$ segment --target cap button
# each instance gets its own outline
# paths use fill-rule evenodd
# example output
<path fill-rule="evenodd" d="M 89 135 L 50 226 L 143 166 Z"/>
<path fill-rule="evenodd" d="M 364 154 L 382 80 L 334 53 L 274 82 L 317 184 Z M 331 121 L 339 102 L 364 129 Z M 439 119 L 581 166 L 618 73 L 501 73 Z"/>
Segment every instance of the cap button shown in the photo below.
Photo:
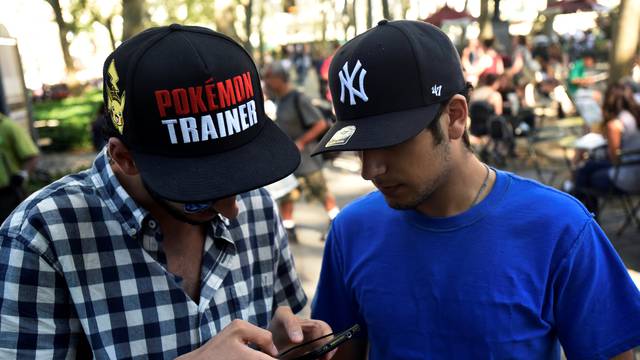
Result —
<path fill-rule="evenodd" d="M 169 26 L 169 29 L 173 31 L 180 30 L 182 29 L 182 26 L 179 24 L 174 23 Z"/>
<path fill-rule="evenodd" d="M 380 20 L 378 23 L 378 26 L 387 24 L 389 21 L 385 19 L 382 19 L 384 20 Z"/>

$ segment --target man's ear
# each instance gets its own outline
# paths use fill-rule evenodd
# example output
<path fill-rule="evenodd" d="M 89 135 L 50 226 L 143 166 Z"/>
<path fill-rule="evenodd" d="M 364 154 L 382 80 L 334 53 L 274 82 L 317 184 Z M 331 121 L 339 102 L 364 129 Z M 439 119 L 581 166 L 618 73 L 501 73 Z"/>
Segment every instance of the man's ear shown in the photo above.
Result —
<path fill-rule="evenodd" d="M 108 151 L 111 159 L 114 161 L 118 168 L 120 168 L 125 175 L 134 176 L 139 174 L 131 153 L 121 140 L 114 137 L 110 137 L 108 144 Z"/>
<path fill-rule="evenodd" d="M 457 94 L 452 97 L 448 104 L 447 109 L 449 117 L 448 130 L 449 138 L 458 140 L 462 138 L 467 124 L 468 108 L 467 102 L 464 96 Z"/>

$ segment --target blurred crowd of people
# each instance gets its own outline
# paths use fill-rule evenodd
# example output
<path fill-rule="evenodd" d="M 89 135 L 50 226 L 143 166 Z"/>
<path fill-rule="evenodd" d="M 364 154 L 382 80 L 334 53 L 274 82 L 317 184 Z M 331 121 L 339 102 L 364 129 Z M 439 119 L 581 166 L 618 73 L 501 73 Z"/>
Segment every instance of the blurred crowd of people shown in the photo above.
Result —
<path fill-rule="evenodd" d="M 483 160 L 492 162 L 499 166 L 506 164 L 506 159 L 519 156 L 516 150 L 516 137 L 532 135 L 538 125 L 536 119 L 541 113 L 550 118 L 564 118 L 570 116 L 578 116 L 584 119 L 584 133 L 597 132 L 607 138 L 621 138 L 609 142 L 611 148 L 607 159 L 585 161 L 587 153 L 579 152 L 574 163 L 576 171 L 569 187 L 565 189 L 580 197 L 593 212 L 598 210 L 591 197 L 582 197 L 580 187 L 603 186 L 602 173 L 612 172 L 604 169 L 615 163 L 614 153 L 623 147 L 632 147 L 635 142 L 637 127 L 633 126 L 640 120 L 640 114 L 636 110 L 640 89 L 640 57 L 636 63 L 632 73 L 619 84 L 607 86 L 608 72 L 604 60 L 608 54 L 596 45 L 605 34 L 587 31 L 565 36 L 549 36 L 541 32 L 528 36 L 521 35 L 513 36 L 510 44 L 498 43 L 495 38 L 469 39 L 459 53 L 466 79 L 473 87 L 470 99 L 470 131 L 473 143 Z M 327 78 L 332 57 L 340 45 L 336 42 L 327 44 L 291 44 L 271 53 L 266 61 L 264 83 L 273 119 L 286 130 L 293 123 L 298 130 L 289 132 L 294 140 L 308 137 L 311 141 L 300 147 L 303 154 L 317 143 L 312 140 L 326 131 L 327 126 L 311 127 L 316 124 L 332 123 L 331 100 Z M 285 225 L 289 230 L 293 228 L 291 194 L 283 198 Z M 315 72 L 319 93 L 305 93 L 294 88 L 304 89 L 310 70 Z M 334 202 L 328 191 L 320 191 L 318 199 L 323 202 L 331 218 L 338 212 L 332 211 Z M 302 169 L 308 168 L 313 161 L 315 170 L 322 169 L 322 161 L 303 156 Z M 626 176 L 627 189 L 635 188 L 630 183 L 640 183 L 638 172 L 634 170 Z M 272 84 L 280 81 L 293 84 L 284 92 L 274 91 Z M 613 123 L 624 135 L 611 133 Z M 285 120 L 289 115 L 303 119 Z M 585 175 L 596 169 L 599 174 Z M 591 175 L 601 179 L 589 181 Z M 284 111 L 279 106 L 295 109 Z M 307 118 L 312 118 L 311 124 L 306 124 Z M 291 230 L 290 237 L 295 239 L 295 234 Z M 610 178 L 606 185 L 613 186 Z M 301 179 L 300 170 L 295 174 Z"/>
<path fill-rule="evenodd" d="M 609 139 L 612 135 L 610 130 L 612 118 L 622 122 L 615 127 L 625 132 L 624 141 L 627 145 L 636 141 L 627 138 L 635 132 L 632 119 L 638 121 L 639 114 L 636 109 L 640 91 L 640 56 L 624 84 L 607 86 L 608 72 L 604 60 L 607 54 L 596 46 L 602 33 L 587 31 L 568 36 L 549 36 L 540 32 L 530 36 L 518 35 L 512 37 L 510 43 L 499 42 L 492 38 L 468 40 L 460 50 L 460 57 L 466 79 L 473 87 L 470 98 L 470 128 L 471 140 L 482 159 L 500 166 L 506 164 L 506 159 L 519 156 L 516 150 L 516 137 L 532 135 L 537 125 L 535 109 L 541 109 L 557 118 L 576 115 L 585 120 L 585 132 L 594 131 Z M 290 191 L 280 199 L 281 210 L 290 239 L 296 240 L 293 203 L 304 194 L 307 199 L 318 199 L 323 205 L 331 221 L 339 211 L 333 196 L 328 190 L 321 171 L 327 159 L 309 157 L 310 152 L 335 119 L 332 109 L 328 80 L 329 68 L 333 56 L 340 46 L 338 41 L 288 44 L 269 52 L 263 60 L 263 85 L 266 97 L 265 108 L 276 123 L 295 141 L 303 155 L 303 162 L 289 183 Z M 589 181 L 589 172 L 603 173 L 602 166 L 611 167 L 616 149 L 610 149 L 608 157 L 582 166 L 587 156 L 581 152 L 575 157 L 574 166 L 579 170 L 565 189 L 580 197 L 580 187 L 602 186 L 602 179 Z M 100 150 L 105 144 L 101 137 L 104 111 L 101 106 L 92 125 L 92 139 L 96 150 Z M 592 200 L 584 199 L 594 212 L 597 208 Z M 635 172 L 630 178 L 638 179 Z M 608 142 L 614 145 L 622 141 Z"/>
<path fill-rule="evenodd" d="M 590 30 L 573 36 L 552 38 L 543 34 L 538 34 L 530 38 L 520 35 L 512 38 L 511 53 L 497 47 L 494 39 L 470 40 L 460 54 L 467 81 L 474 85 L 470 106 L 470 131 L 483 159 L 503 164 L 506 157 L 515 155 L 515 137 L 530 134 L 537 127 L 535 108 L 542 110 L 539 114 L 559 119 L 569 116 L 578 116 L 584 120 L 584 135 L 591 140 L 596 134 L 601 140 L 594 149 L 577 151 L 572 165 L 574 170 L 572 179 L 567 182 L 564 189 L 576 196 L 594 213 L 598 212 L 597 198 L 592 192 L 625 191 L 640 192 L 640 166 L 629 166 L 614 174 L 613 167 L 618 163 L 621 152 L 640 148 L 640 104 L 640 66 L 637 60 L 632 72 L 618 83 L 608 84 L 608 67 L 603 62 L 607 54 L 597 52 L 595 36 Z M 590 151 L 599 148 L 600 152 Z"/>
<path fill-rule="evenodd" d="M 302 161 L 297 170 L 288 178 L 274 185 L 270 189 L 277 199 L 284 226 L 290 242 L 297 242 L 296 223 L 294 219 L 294 203 L 303 196 L 309 200 L 316 200 L 322 203 L 330 222 L 334 219 L 340 211 L 335 198 L 328 189 L 322 170 L 326 159 L 321 156 L 311 158 L 311 153 L 334 120 L 328 83 L 329 66 L 333 55 L 338 47 L 338 42 L 312 47 L 308 44 L 294 44 L 282 47 L 280 53 L 273 52 L 262 69 L 262 80 L 265 94 L 267 98 L 265 106 L 268 113 L 282 130 L 294 141 L 300 152 Z M 314 94 L 305 93 L 305 86 L 310 71 L 314 71 L 317 82 L 311 88 L 317 88 L 318 92 Z"/>

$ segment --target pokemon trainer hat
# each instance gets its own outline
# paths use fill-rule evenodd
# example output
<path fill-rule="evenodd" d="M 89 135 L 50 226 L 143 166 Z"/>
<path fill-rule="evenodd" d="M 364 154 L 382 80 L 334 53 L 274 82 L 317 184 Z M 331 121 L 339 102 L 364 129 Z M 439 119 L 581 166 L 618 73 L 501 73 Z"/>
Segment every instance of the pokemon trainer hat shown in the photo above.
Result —
<path fill-rule="evenodd" d="M 329 74 L 329 85 L 337 120 L 314 151 L 314 155 L 330 151 L 361 150 L 391 146 L 408 140 L 427 127 L 435 118 L 441 103 L 448 100 L 455 94 L 463 92 L 467 89 L 458 53 L 448 37 L 438 28 L 425 22 L 404 20 L 396 21 L 382 20 L 373 28 L 349 41 L 337 51 L 331 63 Z"/>
<path fill-rule="evenodd" d="M 300 155 L 294 143 L 264 113 L 263 98 L 258 71 L 249 54 L 238 44 L 227 36 L 202 27 L 174 25 L 149 29 L 124 42 L 106 59 L 103 70 L 104 80 L 104 99 L 108 112 L 108 117 L 130 151 L 145 183 L 153 192 L 165 199 L 180 202 L 198 202 L 215 200 L 264 186 L 286 177 L 296 169 L 300 161 Z"/>

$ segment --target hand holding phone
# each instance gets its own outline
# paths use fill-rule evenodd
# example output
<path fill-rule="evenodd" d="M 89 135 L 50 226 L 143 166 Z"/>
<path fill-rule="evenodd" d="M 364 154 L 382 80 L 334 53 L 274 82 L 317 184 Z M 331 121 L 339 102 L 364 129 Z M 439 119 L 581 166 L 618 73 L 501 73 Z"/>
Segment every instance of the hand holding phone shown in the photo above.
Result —
<path fill-rule="evenodd" d="M 331 333 L 296 346 L 278 354 L 277 359 L 284 360 L 314 360 L 332 351 L 345 342 L 353 338 L 354 334 L 360 330 L 360 326 L 356 324 L 341 333 Z"/>

